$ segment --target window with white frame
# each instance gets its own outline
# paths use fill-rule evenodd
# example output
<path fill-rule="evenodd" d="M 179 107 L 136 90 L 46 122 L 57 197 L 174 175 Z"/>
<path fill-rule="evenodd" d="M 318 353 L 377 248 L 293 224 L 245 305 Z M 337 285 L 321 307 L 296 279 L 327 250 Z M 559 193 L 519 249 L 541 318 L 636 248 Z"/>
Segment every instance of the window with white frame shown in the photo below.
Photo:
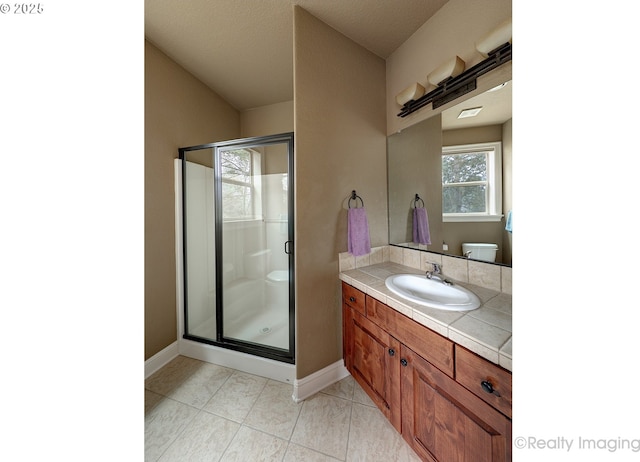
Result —
<path fill-rule="evenodd" d="M 458 221 L 499 221 L 502 216 L 502 191 L 501 142 L 484 143 L 443 147 L 442 156 L 442 171 L 443 221 L 447 222 Z"/>

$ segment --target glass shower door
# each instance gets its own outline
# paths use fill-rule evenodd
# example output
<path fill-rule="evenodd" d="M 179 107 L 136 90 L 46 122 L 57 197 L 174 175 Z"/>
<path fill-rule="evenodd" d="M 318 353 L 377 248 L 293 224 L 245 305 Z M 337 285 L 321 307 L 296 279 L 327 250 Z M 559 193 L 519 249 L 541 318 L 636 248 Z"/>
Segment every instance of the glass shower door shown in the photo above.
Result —
<path fill-rule="evenodd" d="M 218 263 L 221 311 L 222 341 L 253 349 L 293 362 L 293 329 L 292 264 L 292 224 L 289 219 L 292 207 L 290 166 L 292 145 L 291 137 L 276 137 L 268 139 L 239 140 L 216 146 L 216 155 L 218 203 L 216 221 L 220 231 L 218 235 Z"/>
<path fill-rule="evenodd" d="M 295 362 L 295 340 L 293 266 L 293 133 L 223 142 L 180 149 L 183 168 L 183 224 L 185 307 L 185 338 L 291 363 Z"/>

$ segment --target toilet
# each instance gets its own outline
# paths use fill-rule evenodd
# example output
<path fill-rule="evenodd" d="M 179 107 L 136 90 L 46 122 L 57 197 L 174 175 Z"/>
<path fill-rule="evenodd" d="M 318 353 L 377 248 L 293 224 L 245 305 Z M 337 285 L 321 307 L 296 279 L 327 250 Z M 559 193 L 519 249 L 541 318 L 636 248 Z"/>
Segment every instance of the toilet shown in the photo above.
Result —
<path fill-rule="evenodd" d="M 463 255 L 467 256 L 471 259 L 484 261 L 489 262 L 495 262 L 497 252 L 498 248 L 497 244 L 485 243 L 462 243 L 462 249 Z"/>
<path fill-rule="evenodd" d="M 289 306 L 289 299 L 288 295 L 289 287 L 289 274 L 288 270 L 274 270 L 269 273 L 266 278 L 267 292 L 267 300 L 269 304 L 281 308 Z"/>
<path fill-rule="evenodd" d="M 269 305 L 274 305 L 278 307 L 288 307 L 289 287 L 289 274 L 288 270 L 272 270 L 268 272 L 271 256 L 271 249 L 265 249 L 247 254 L 244 258 L 244 272 L 246 277 L 253 280 L 261 279 L 265 281 L 266 291 L 266 300 Z"/>

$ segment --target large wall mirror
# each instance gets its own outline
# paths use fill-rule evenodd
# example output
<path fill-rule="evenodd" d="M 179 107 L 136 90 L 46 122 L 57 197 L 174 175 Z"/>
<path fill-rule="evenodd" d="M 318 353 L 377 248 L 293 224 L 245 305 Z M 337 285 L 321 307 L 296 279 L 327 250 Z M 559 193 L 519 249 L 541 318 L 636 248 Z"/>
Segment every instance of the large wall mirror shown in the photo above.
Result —
<path fill-rule="evenodd" d="M 463 243 L 495 244 L 495 263 L 512 266 L 512 227 L 506 225 L 512 210 L 512 82 L 508 81 L 479 95 L 466 99 L 462 97 L 458 103 L 444 111 L 388 137 L 387 144 L 388 168 L 389 244 L 464 257 Z M 415 206 L 426 208 L 429 225 L 430 245 L 413 242 L 413 210 Z M 492 154 L 496 163 L 490 160 L 478 172 L 472 158 L 491 159 Z M 458 118 L 463 110 L 482 108 L 475 116 Z M 492 146 L 499 151 L 484 155 L 477 155 Z M 448 155 L 445 164 L 445 184 L 443 185 L 443 152 Z M 481 211 L 483 205 L 473 205 L 477 197 L 487 208 Z M 443 211 L 443 187 L 445 192 L 445 202 Z M 483 257 L 478 260 L 488 261 Z"/>

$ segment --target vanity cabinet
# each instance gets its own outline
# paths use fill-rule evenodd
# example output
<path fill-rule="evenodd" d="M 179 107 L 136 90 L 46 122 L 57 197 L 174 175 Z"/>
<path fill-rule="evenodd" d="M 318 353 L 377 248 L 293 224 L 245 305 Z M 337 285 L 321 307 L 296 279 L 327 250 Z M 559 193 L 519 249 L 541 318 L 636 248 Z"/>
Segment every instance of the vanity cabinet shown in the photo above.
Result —
<path fill-rule="evenodd" d="M 511 461 L 511 373 L 480 357 L 362 292 L 343 282 L 343 346 L 345 367 L 419 456 L 426 461 L 453 462 Z"/>
<path fill-rule="evenodd" d="M 343 347 L 345 362 L 345 366 L 362 387 L 368 395 L 396 429 L 399 433 L 401 429 L 400 377 L 399 372 L 400 364 L 397 357 L 400 353 L 400 343 L 387 332 L 361 314 L 360 307 L 364 308 L 364 296 L 361 304 L 348 301 L 353 296 L 348 294 L 345 302 L 345 295 L 348 291 L 343 291 Z"/>
<path fill-rule="evenodd" d="M 474 395 L 461 385 L 440 371 L 426 360 L 411 350 L 403 347 L 401 355 L 402 367 L 401 373 L 402 401 L 402 435 L 422 459 L 429 461 L 467 461 L 482 462 L 511 460 L 511 423 L 508 418 Z"/>

